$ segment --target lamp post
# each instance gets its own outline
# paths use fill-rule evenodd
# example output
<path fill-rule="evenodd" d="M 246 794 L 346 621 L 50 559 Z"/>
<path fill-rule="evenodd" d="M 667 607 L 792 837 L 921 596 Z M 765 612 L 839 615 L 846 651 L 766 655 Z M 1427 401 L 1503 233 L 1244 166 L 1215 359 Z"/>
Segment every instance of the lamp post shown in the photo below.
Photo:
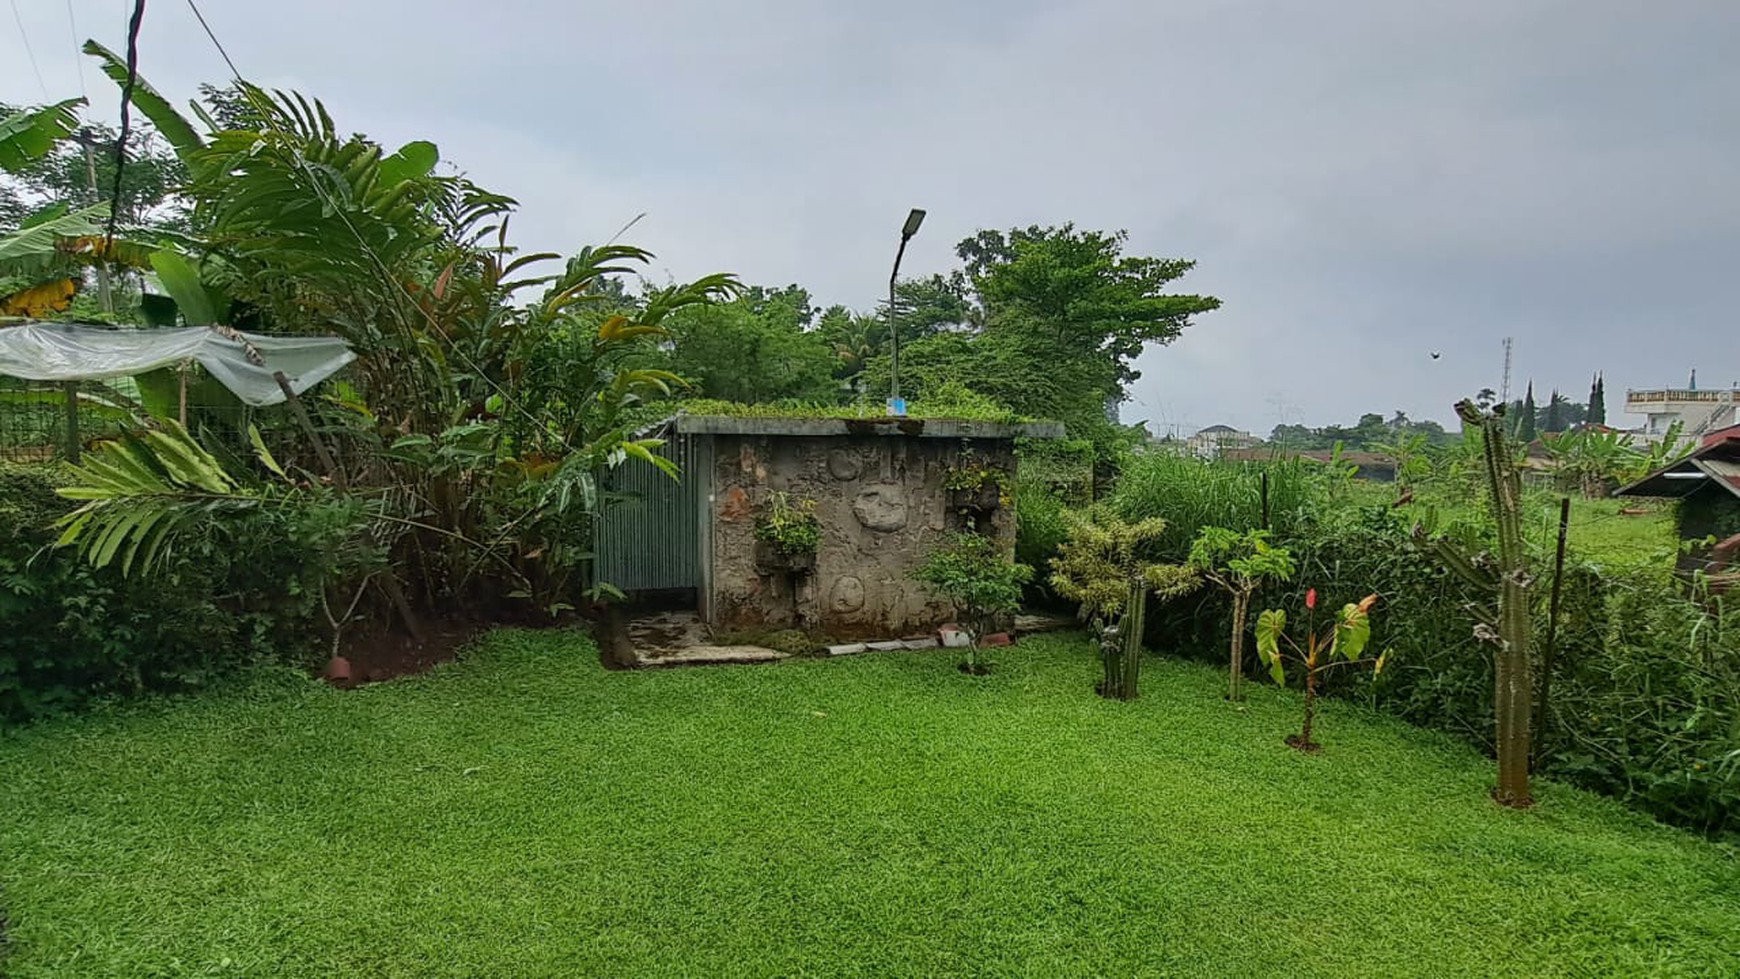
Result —
<path fill-rule="evenodd" d="M 926 215 L 926 210 L 914 208 L 910 212 L 902 228 L 900 241 L 889 282 L 888 317 L 891 342 L 891 394 L 888 404 L 889 413 L 894 416 L 904 416 L 906 412 L 904 402 L 900 394 L 899 363 L 899 340 L 895 317 L 896 285 L 900 264 L 906 245 L 919 229 Z"/>

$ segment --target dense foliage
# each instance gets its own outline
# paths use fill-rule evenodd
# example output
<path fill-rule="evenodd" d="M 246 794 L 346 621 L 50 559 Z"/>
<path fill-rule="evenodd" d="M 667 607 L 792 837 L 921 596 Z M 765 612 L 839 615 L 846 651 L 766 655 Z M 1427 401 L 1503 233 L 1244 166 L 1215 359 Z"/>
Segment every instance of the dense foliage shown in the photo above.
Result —
<path fill-rule="evenodd" d="M 55 493 L 68 476 L 56 467 L 0 465 L 0 624 L 0 723 L 66 711 L 99 697 L 150 690 L 185 691 L 204 686 L 248 663 L 272 660 L 300 662 L 310 655 L 319 624 L 315 575 L 302 556 L 320 549 L 326 531 L 303 514 L 262 510 L 243 521 L 210 523 L 180 538 L 148 574 L 125 576 L 115 567 L 96 568 L 69 552 L 52 550 L 49 526 L 74 507 Z"/>
<path fill-rule="evenodd" d="M 928 587 L 952 606 L 968 636 L 964 668 L 973 673 L 982 673 L 988 669 L 979 654 L 979 641 L 1020 609 L 1024 585 L 1033 577 L 1033 568 L 1006 558 L 993 538 L 970 532 L 957 532 L 949 535 L 932 549 L 912 572 L 912 578 Z"/>

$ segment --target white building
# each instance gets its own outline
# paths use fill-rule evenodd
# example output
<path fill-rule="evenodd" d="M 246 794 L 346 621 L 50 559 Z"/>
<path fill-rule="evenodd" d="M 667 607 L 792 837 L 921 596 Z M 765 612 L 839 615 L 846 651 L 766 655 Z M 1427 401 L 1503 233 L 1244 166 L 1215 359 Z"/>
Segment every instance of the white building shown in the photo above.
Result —
<path fill-rule="evenodd" d="M 1242 431 L 1226 425 L 1213 425 L 1202 429 L 1185 439 L 1185 446 L 1188 452 L 1203 458 L 1217 458 L 1223 450 L 1249 448 L 1259 443 L 1260 439 L 1248 432 Z"/>
<path fill-rule="evenodd" d="M 1740 404 L 1740 388 L 1730 386 L 1713 390 L 1693 388 L 1631 389 L 1627 391 L 1625 410 L 1627 414 L 1644 416 L 1646 420 L 1639 433 L 1648 438 L 1657 438 L 1665 434 L 1676 422 L 1682 426 L 1682 435 L 1699 436 L 1736 423 L 1736 406 Z"/>

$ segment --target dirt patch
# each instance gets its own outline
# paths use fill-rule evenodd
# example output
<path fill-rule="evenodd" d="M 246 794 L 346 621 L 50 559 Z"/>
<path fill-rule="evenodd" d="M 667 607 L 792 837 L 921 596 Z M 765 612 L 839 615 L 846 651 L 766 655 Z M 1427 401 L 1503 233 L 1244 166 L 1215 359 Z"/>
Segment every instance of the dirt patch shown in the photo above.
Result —
<path fill-rule="evenodd" d="M 1322 750 L 1321 744 L 1314 741 L 1308 742 L 1304 741 L 1297 735 L 1290 735 L 1285 738 L 1285 743 L 1295 749 L 1308 754 L 1316 754 Z"/>
<path fill-rule="evenodd" d="M 372 630 L 347 637 L 341 647 L 343 657 L 349 661 L 350 673 L 348 678 L 328 678 L 334 686 L 348 689 L 363 684 L 383 681 L 424 672 L 441 663 L 452 661 L 457 657 L 458 650 L 488 627 L 471 619 L 424 619 L 421 624 L 422 638 L 414 638 L 401 627 L 390 630 Z"/>

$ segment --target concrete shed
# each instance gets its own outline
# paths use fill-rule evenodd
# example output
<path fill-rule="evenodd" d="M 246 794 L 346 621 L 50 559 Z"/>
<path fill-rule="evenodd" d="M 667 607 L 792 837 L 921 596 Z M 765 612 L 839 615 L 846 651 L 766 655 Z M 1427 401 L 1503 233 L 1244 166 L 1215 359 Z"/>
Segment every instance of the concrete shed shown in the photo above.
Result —
<path fill-rule="evenodd" d="M 994 473 L 999 484 L 1012 488 L 1017 464 L 1016 439 L 1060 438 L 1065 432 L 1060 422 L 1013 424 L 943 419 L 747 418 L 683 414 L 664 423 L 665 454 L 681 467 L 681 479 L 672 480 L 648 466 L 625 466 L 611 473 L 608 489 L 623 496 L 606 510 L 597 534 L 598 577 L 635 596 L 695 609 L 707 626 L 724 631 L 794 627 L 851 640 L 923 633 L 948 618 L 948 611 L 909 575 L 947 532 L 971 528 L 997 540 L 1007 554 L 1013 551 L 1016 521 L 1007 495 L 993 488 L 950 489 L 962 472 Z M 812 570 L 770 568 L 757 557 L 755 526 L 776 493 L 812 503 L 822 531 Z"/>

